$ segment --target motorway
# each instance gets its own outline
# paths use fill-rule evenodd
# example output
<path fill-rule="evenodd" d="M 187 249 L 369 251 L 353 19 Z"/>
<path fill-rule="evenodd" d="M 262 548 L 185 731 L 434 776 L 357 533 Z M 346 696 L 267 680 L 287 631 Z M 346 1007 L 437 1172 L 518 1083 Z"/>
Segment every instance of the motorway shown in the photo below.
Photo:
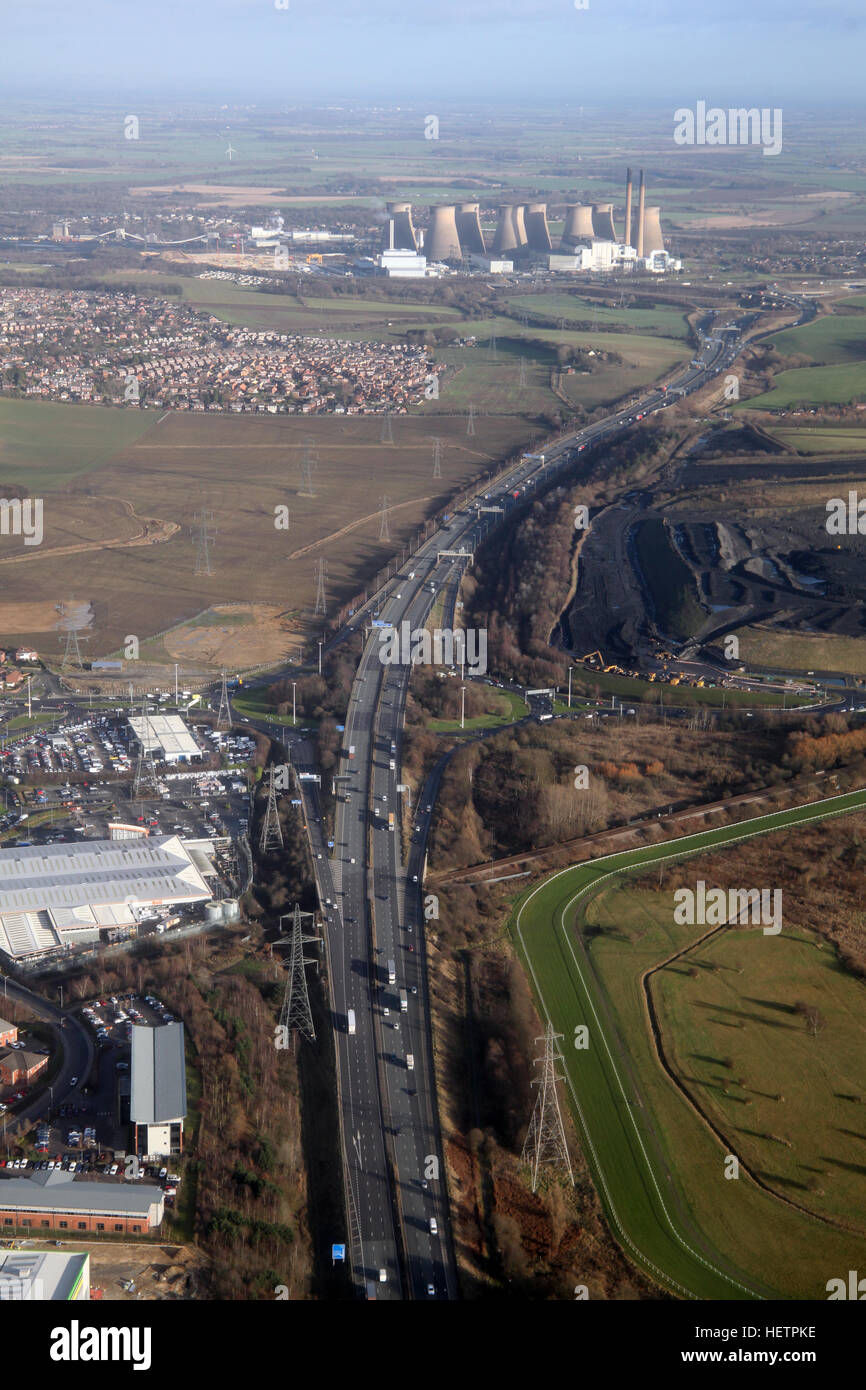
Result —
<path fill-rule="evenodd" d="M 401 730 L 412 663 L 383 664 L 382 626 L 369 627 L 350 698 L 339 766 L 334 850 L 324 842 L 316 784 L 302 783 L 304 807 L 326 930 L 348 1207 L 350 1262 L 356 1292 L 374 1291 L 377 1298 L 457 1298 L 458 1292 L 439 1130 L 424 940 L 423 867 L 432 800 L 404 814 L 399 782 Z M 439 528 L 349 624 L 350 631 L 366 621 L 395 627 L 407 620 L 412 630 L 423 628 L 435 597 L 444 595 L 445 617 L 452 625 L 462 561 L 439 552 L 473 549 L 500 519 L 477 510 L 486 504 L 508 512 L 587 450 L 621 433 L 636 421 L 701 388 L 735 360 L 754 315 L 746 315 L 732 332 L 704 340 L 702 361 L 635 404 L 560 440 L 543 454 L 525 458 Z M 313 751 L 303 744 L 291 748 L 296 769 L 312 771 Z M 327 643 L 328 649 L 346 636 L 346 627 Z M 406 990 L 407 1011 L 401 1010 L 400 990 Z M 354 1013 L 354 1032 L 348 1030 L 349 1010 Z M 394 962 L 394 981 L 389 983 L 389 962 Z M 401 843 L 408 826 L 409 845 Z"/>

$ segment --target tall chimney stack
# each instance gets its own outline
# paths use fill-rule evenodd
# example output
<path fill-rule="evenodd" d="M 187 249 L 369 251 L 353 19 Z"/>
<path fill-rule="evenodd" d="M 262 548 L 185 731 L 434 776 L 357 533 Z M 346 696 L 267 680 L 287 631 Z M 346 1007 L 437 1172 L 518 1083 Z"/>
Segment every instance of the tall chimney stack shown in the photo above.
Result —
<path fill-rule="evenodd" d="M 637 248 L 636 249 L 638 258 L 644 257 L 644 229 L 645 207 L 645 186 L 644 169 L 640 170 L 639 192 L 638 215 Z"/>
<path fill-rule="evenodd" d="M 628 246 L 632 245 L 631 236 L 632 214 L 632 171 L 630 167 L 627 170 L 626 191 L 625 214 L 625 224 L 623 244 Z"/>

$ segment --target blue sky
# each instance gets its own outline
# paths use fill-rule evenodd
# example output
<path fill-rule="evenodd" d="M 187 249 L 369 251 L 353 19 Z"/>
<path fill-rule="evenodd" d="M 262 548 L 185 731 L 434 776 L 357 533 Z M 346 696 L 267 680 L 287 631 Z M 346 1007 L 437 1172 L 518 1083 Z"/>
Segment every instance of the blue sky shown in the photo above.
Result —
<path fill-rule="evenodd" d="M 735 101 L 762 106 L 800 101 L 862 102 L 866 64 L 866 5 L 863 0 L 588 0 L 588 9 L 576 10 L 574 0 L 288 0 L 288 9 L 276 8 L 283 0 L 26 0 L 3 8 L 0 71 L 3 90 L 41 97 L 47 90 L 116 93 L 299 100 L 338 97 L 415 102 L 435 110 L 435 100 L 512 99 L 598 103 L 631 99 L 691 104 L 700 96 L 720 105 Z"/>

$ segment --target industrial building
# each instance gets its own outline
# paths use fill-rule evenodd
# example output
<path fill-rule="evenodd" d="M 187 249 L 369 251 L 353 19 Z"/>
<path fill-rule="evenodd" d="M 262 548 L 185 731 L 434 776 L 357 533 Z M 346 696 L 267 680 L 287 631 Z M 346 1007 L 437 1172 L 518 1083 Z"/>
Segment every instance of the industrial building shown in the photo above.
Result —
<path fill-rule="evenodd" d="M 79 1179 L 67 1170 L 56 1168 L 17 1178 L 0 1178 L 0 1229 L 25 1228 L 36 1234 L 44 1231 L 103 1232 L 111 1234 L 145 1235 L 159 1227 L 164 1215 L 164 1193 L 160 1187 L 150 1184 L 100 1181 Z"/>
<path fill-rule="evenodd" d="M 409 249 L 395 248 L 390 247 L 381 253 L 376 262 L 378 270 L 390 278 L 425 278 L 428 274 L 427 260 L 425 256 Z"/>
<path fill-rule="evenodd" d="M 472 266 L 488 274 L 511 274 L 515 268 L 512 260 L 493 256 L 472 254 L 469 259 Z"/>
<path fill-rule="evenodd" d="M 146 1160 L 183 1152 L 183 1122 L 187 1109 L 183 1023 L 174 1022 L 163 1026 L 136 1025 L 131 1029 L 130 1120 L 134 1130 L 134 1151 Z"/>
<path fill-rule="evenodd" d="M 188 762 L 202 757 L 202 752 L 183 719 L 179 715 L 147 714 L 129 717 L 129 726 L 136 740 L 145 753 L 152 753 L 157 761 L 168 763 Z"/>
<path fill-rule="evenodd" d="M 0 952 L 20 961 L 83 943 L 98 942 L 102 930 L 135 925 L 156 906 L 207 902 L 213 897 L 203 875 L 207 862 L 174 835 L 154 835 L 142 840 L 103 840 L 40 846 L 21 846 L 0 850 Z"/>
<path fill-rule="evenodd" d="M 0 1251 L 0 1301 L 88 1301 L 90 1297 L 90 1255 L 86 1252 L 46 1252 L 29 1250 L 25 1251 Z"/>

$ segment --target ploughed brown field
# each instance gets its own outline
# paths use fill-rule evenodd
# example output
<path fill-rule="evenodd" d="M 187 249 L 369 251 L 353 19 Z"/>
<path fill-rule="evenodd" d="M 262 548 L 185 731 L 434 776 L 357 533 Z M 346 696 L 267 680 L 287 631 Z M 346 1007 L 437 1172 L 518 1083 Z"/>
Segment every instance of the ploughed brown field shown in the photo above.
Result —
<path fill-rule="evenodd" d="M 393 417 L 393 444 L 383 444 L 381 417 L 266 418 L 153 412 L 153 426 L 98 467 L 44 494 L 43 544 L 25 547 L 21 537 L 0 536 L 0 625 L 5 639 L 32 642 L 48 655 L 62 649 L 62 638 L 45 638 L 54 604 L 74 596 L 94 610 L 87 655 L 94 658 L 119 649 L 129 633 L 144 641 L 201 615 L 217 604 L 265 605 L 227 623 L 243 633 L 243 651 L 233 656 L 230 639 L 213 648 L 217 663 L 246 665 L 281 658 L 287 650 L 286 630 L 301 631 L 315 604 L 317 562 L 325 559 L 328 614 L 355 595 L 453 494 L 528 442 L 529 426 L 514 417 L 476 417 L 475 435 L 467 436 L 465 416 Z M 181 660 L 186 647 L 200 659 L 212 644 L 191 639 L 151 644 L 148 659 Z M 212 575 L 195 574 L 199 519 L 203 507 L 210 516 Z M 313 496 L 301 496 L 303 457 L 308 444 L 313 448 Z M 433 432 L 441 441 L 441 478 L 433 479 Z M 380 539 L 382 497 L 388 497 L 390 539 Z M 275 526 L 277 507 L 289 508 L 289 530 Z M 220 618 L 213 613 L 202 624 L 211 631 Z M 286 621 L 274 622 L 275 609 Z"/>

